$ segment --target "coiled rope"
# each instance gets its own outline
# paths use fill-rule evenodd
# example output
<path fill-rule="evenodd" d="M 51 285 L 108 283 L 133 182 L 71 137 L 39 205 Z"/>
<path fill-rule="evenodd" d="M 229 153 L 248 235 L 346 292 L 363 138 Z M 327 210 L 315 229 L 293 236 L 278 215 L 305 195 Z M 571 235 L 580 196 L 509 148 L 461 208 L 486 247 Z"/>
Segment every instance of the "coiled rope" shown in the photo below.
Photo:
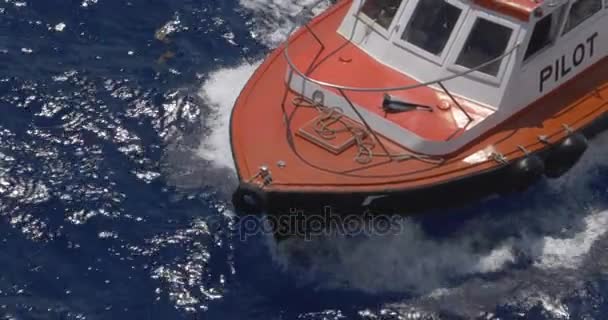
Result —
<path fill-rule="evenodd" d="M 363 165 L 371 163 L 375 157 L 387 157 L 394 161 L 418 160 L 427 163 L 438 165 L 443 163 L 446 159 L 409 153 L 392 154 L 388 153 L 377 153 L 372 150 L 377 146 L 373 135 L 367 130 L 361 127 L 353 126 L 347 122 L 342 109 L 338 107 L 327 107 L 318 102 L 310 100 L 303 96 L 299 95 L 291 100 L 295 106 L 300 107 L 313 108 L 317 110 L 320 115 L 313 124 L 314 131 L 323 139 L 328 140 L 332 140 L 336 138 L 339 133 L 349 132 L 353 136 L 357 150 L 354 161 Z M 341 128 L 333 128 L 333 126 L 339 123 Z"/>

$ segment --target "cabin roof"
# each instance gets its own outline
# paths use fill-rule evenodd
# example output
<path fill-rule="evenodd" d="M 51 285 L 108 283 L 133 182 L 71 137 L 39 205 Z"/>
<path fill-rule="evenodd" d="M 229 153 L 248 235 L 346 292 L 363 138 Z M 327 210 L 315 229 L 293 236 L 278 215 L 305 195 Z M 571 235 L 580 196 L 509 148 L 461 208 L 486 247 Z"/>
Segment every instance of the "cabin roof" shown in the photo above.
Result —
<path fill-rule="evenodd" d="M 544 1 L 542 0 L 473 0 L 474 3 L 478 5 L 486 8 L 515 18 L 524 21 L 529 21 L 530 17 L 535 10 L 541 7 Z"/>

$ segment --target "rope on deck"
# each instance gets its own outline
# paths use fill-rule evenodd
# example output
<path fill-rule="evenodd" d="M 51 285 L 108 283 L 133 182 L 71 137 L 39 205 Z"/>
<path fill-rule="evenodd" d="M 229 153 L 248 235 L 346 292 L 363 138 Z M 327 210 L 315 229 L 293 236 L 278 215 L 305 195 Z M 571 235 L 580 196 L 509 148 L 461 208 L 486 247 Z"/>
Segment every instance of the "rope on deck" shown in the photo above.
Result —
<path fill-rule="evenodd" d="M 315 121 L 313 125 L 314 130 L 322 139 L 329 140 L 335 139 L 337 134 L 347 132 L 353 136 L 357 149 L 357 153 L 354 158 L 354 161 L 362 165 L 371 163 L 375 157 L 384 158 L 388 157 L 393 161 L 397 161 L 418 160 L 426 163 L 438 165 L 444 163 L 445 159 L 437 157 L 407 153 L 394 154 L 388 153 L 378 153 L 373 151 L 376 145 L 376 141 L 374 141 L 373 136 L 367 129 L 359 127 L 353 126 L 347 122 L 342 109 L 338 107 L 328 107 L 307 98 L 301 95 L 297 95 L 292 101 L 295 106 L 301 107 L 314 108 L 319 112 L 320 116 Z M 338 123 L 343 127 L 337 129 L 331 127 Z"/>

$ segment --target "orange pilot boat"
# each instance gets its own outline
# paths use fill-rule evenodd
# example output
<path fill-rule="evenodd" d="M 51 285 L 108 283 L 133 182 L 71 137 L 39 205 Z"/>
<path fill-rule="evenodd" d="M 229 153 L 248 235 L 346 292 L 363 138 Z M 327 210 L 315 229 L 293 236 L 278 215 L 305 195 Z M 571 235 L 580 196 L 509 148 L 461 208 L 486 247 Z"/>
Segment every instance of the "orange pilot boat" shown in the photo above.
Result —
<path fill-rule="evenodd" d="M 524 189 L 543 177 L 556 178 L 568 171 L 587 149 L 589 139 L 608 127 L 608 0 L 345 0 L 339 2 L 290 35 L 286 42 L 267 57 L 245 86 L 235 104 L 231 119 L 231 145 L 240 183 L 232 201 L 239 212 L 285 213 L 331 207 L 344 211 L 377 208 L 405 213 L 458 204 L 491 194 Z"/>

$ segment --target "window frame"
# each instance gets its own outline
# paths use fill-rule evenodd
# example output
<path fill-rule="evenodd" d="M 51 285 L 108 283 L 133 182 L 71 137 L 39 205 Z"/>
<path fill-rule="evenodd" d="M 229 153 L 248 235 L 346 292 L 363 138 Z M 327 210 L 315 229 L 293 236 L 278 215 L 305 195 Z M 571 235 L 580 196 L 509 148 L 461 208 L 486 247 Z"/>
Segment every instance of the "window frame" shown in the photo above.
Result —
<path fill-rule="evenodd" d="M 531 61 L 553 47 L 563 36 L 563 33 L 567 19 L 567 15 L 570 11 L 571 5 L 570 3 L 566 3 L 551 12 L 550 15 L 556 14 L 561 10 L 563 10 L 560 24 L 556 32 L 555 36 L 553 40 L 550 44 L 546 45 L 542 48 L 533 54 L 526 58 L 525 55 L 530 45 L 531 40 L 537 25 L 542 19 L 546 18 L 549 14 L 542 17 L 536 20 L 533 26 L 529 31 L 524 42 L 522 43 L 526 43 L 525 50 L 522 51 L 522 66 L 527 64 Z"/>
<path fill-rule="evenodd" d="M 426 0 L 418 0 L 414 1 L 408 1 L 408 5 L 404 9 L 402 16 L 401 25 L 406 26 L 399 29 L 394 35 L 393 43 L 397 46 L 411 53 L 434 63 L 440 66 L 444 65 L 445 61 L 451 50 L 452 46 L 457 38 L 468 15 L 471 9 L 469 4 L 454 0 L 443 0 L 446 2 L 456 7 L 461 10 L 461 13 L 440 55 L 433 54 L 401 38 L 412 19 L 419 2 Z M 404 20 L 403 17 L 408 17 Z"/>
<path fill-rule="evenodd" d="M 512 30 L 511 35 L 506 47 L 505 52 L 509 51 L 515 46 L 521 30 L 521 25 L 495 15 L 491 15 L 481 10 L 471 10 L 468 19 L 462 27 L 463 32 L 460 32 L 457 38 L 458 45 L 451 50 L 447 66 L 447 70 L 456 73 L 462 73 L 471 69 L 455 63 L 457 61 L 478 19 L 484 19 L 508 28 Z M 478 71 L 474 71 L 463 77 L 468 77 L 478 81 L 485 82 L 494 85 L 500 85 L 504 77 L 510 62 L 516 54 L 515 50 L 510 55 L 503 58 L 500 64 L 498 74 L 495 76 Z M 515 66 L 515 63 L 510 64 Z"/>
<path fill-rule="evenodd" d="M 392 32 L 398 24 L 402 17 L 404 9 L 411 0 L 402 0 L 399 8 L 398 8 L 392 21 L 388 28 L 386 29 L 377 22 L 362 11 L 364 4 L 366 0 L 361 0 L 359 5 L 353 15 L 358 20 L 366 25 L 371 29 L 386 39 L 389 40 Z"/>
<path fill-rule="evenodd" d="M 564 38 L 568 36 L 573 33 L 578 32 L 574 30 L 580 30 L 583 25 L 589 24 L 590 21 L 594 21 L 605 14 L 605 10 L 608 6 L 608 0 L 600 0 L 602 6 L 599 10 L 588 17 L 570 30 L 566 31 L 566 26 L 570 16 L 571 11 L 573 6 L 576 1 L 569 1 L 568 8 L 564 20 L 564 22 L 560 31 L 560 38 Z"/>

